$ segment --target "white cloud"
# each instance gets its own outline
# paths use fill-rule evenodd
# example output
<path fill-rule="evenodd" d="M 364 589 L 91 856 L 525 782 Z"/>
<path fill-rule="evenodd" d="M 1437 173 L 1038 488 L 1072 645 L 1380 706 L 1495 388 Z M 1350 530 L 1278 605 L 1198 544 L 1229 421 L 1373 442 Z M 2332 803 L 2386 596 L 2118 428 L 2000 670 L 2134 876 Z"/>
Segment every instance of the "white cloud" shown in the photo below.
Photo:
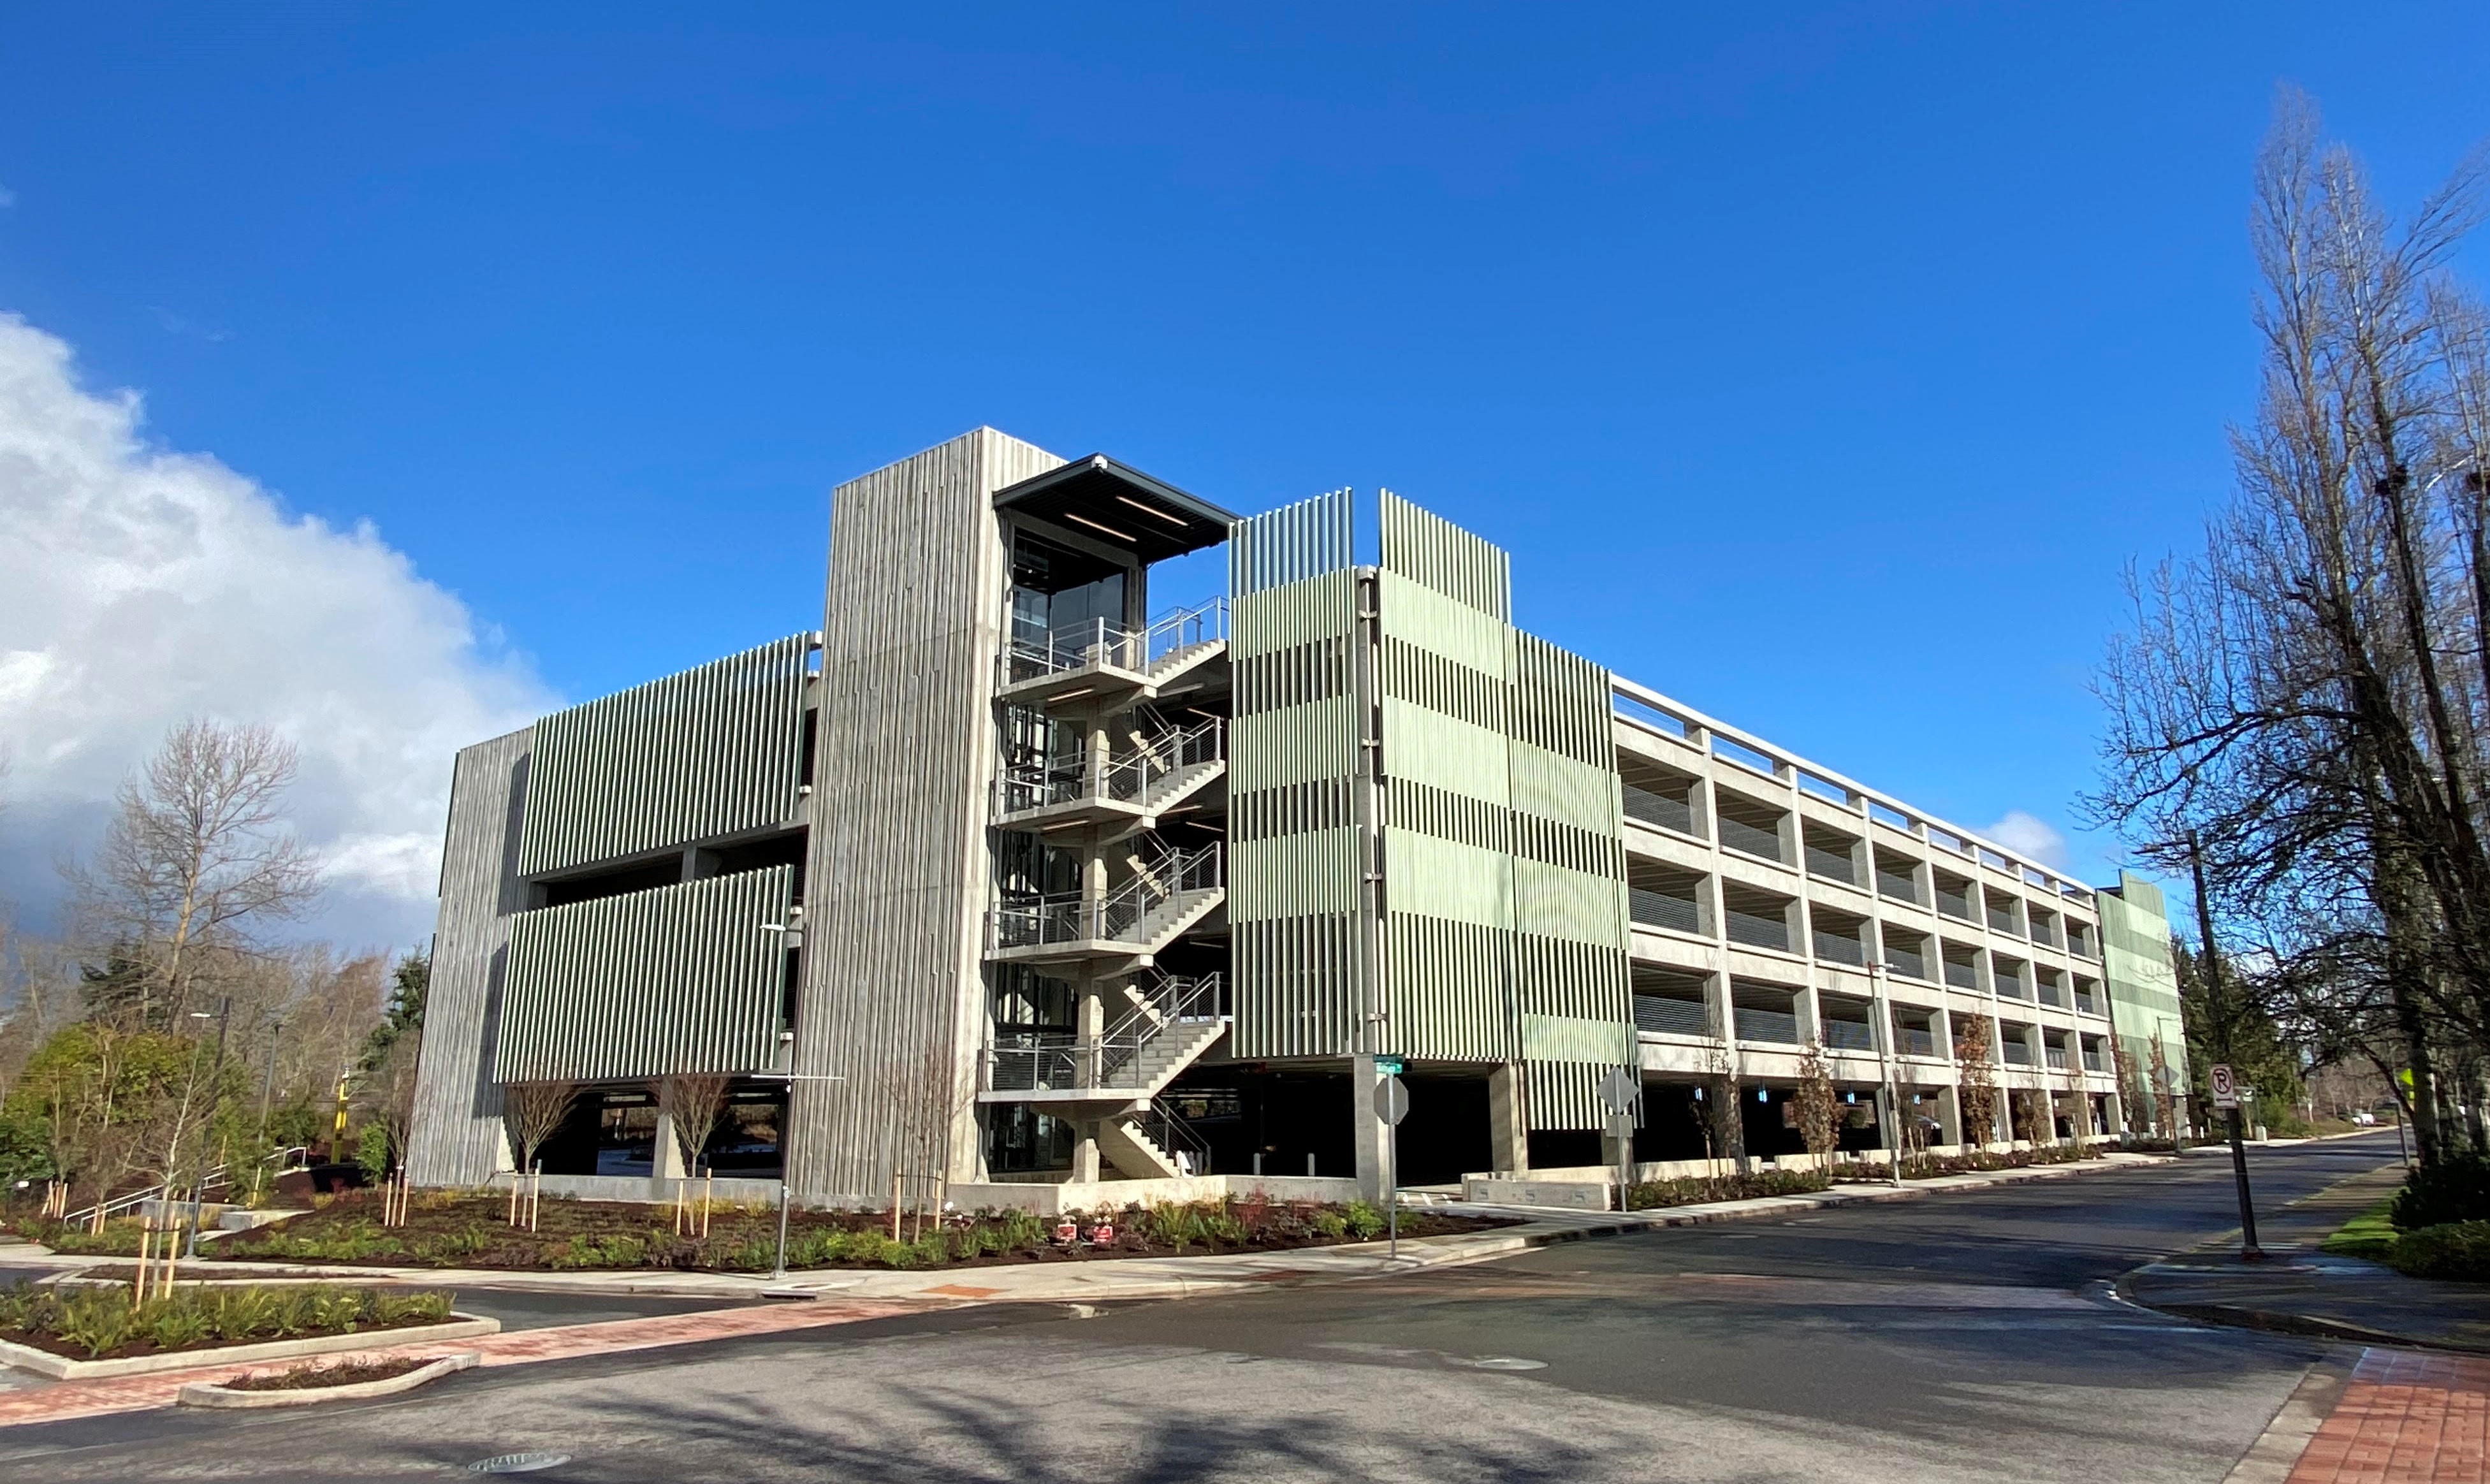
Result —
<path fill-rule="evenodd" d="M 14 193 L 4 187 L 0 187 L 0 209 L 6 209 L 14 206 L 16 199 Z"/>
<path fill-rule="evenodd" d="M 2000 819 L 1978 831 L 1988 839 L 2049 866 L 2062 870 L 2070 868 L 2066 840 L 2059 831 L 2034 815 L 2018 810 L 2011 810 Z"/>
<path fill-rule="evenodd" d="M 270 725 L 297 742 L 303 763 L 292 804 L 298 829 L 327 856 L 339 897 L 322 929 L 361 941 L 408 942 L 429 930 L 451 755 L 458 746 L 519 726 L 555 704 L 523 661 L 480 646 L 474 619 L 460 599 L 426 581 L 367 524 L 349 531 L 287 512 L 266 489 L 210 457 L 153 449 L 140 438 L 141 403 L 132 392 L 100 395 L 77 385 L 68 345 L 13 315 L 0 314 L 0 748 L 9 811 L 0 817 L 0 890 L 36 909 L 54 893 L 52 864 L 64 852 L 90 850 L 112 792 L 175 720 L 193 713 Z"/>

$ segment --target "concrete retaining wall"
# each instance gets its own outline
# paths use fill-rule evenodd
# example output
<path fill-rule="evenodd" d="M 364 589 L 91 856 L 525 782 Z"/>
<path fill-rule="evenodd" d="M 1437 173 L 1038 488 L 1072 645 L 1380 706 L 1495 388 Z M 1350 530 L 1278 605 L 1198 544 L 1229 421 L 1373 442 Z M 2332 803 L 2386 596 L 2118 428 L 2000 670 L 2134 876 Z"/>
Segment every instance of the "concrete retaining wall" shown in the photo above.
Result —
<path fill-rule="evenodd" d="M 1176 1178 L 1114 1180 L 1043 1184 L 1018 1181 L 956 1183 L 947 1188 L 950 1202 L 959 1209 L 1022 1209 L 1048 1216 L 1073 1211 L 1121 1208 L 1131 1205 L 1151 1206 L 1245 1197 L 1259 1191 L 1267 1200 L 1345 1203 L 1360 1198 L 1355 1178 L 1214 1175 Z"/>
<path fill-rule="evenodd" d="M 1478 1203 L 1606 1211 L 1612 1208 L 1612 1183 L 1583 1179 L 1500 1178 L 1470 1177 L 1463 1180 L 1463 1200 Z"/>

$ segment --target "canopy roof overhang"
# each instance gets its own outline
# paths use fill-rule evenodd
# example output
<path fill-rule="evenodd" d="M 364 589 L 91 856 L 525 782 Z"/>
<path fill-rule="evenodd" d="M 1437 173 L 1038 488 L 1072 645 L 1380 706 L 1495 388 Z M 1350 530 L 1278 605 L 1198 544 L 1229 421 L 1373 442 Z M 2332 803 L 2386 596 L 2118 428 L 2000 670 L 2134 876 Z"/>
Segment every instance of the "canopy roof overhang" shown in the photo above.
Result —
<path fill-rule="evenodd" d="M 1090 454 L 997 492 L 996 509 L 1037 517 L 1136 553 L 1143 564 L 1152 564 L 1225 541 L 1234 516 L 1229 511 L 1103 454 Z"/>

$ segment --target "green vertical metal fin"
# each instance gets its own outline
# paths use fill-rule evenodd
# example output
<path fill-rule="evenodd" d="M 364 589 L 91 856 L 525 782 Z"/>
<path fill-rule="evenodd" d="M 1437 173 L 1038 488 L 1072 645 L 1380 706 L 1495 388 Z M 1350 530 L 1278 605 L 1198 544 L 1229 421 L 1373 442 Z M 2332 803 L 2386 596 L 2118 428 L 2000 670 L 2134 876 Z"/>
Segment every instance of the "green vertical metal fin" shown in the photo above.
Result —
<path fill-rule="evenodd" d="M 518 854 L 519 874 L 538 876 L 680 846 L 685 843 L 785 823 L 796 810 L 810 635 L 796 635 L 547 716 L 535 725 L 530 780 Z"/>
<path fill-rule="evenodd" d="M 783 933 L 766 929 L 788 924 L 795 872 L 780 866 L 518 914 L 510 922 L 508 959 L 493 1062 L 495 1083 L 623 1080 L 674 1075 L 768 1070 L 777 1065 L 787 946 Z"/>
<path fill-rule="evenodd" d="M 1359 866 L 1350 794 L 1359 767 L 1359 728 L 1351 692 L 1351 647 L 1358 639 L 1348 495 L 1344 490 L 1234 523 L 1231 535 L 1231 660 L 1234 682 L 1230 773 L 1229 897 L 1235 1054 L 1242 1057 L 1339 1056 L 1350 1050 L 1359 1018 L 1355 940 Z"/>

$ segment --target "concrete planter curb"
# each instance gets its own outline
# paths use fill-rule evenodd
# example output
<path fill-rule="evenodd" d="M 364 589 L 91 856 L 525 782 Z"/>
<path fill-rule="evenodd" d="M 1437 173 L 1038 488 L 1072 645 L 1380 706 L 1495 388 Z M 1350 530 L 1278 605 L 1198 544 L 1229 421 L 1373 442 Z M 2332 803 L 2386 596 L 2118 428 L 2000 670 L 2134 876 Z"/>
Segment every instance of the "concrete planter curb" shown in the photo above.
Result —
<path fill-rule="evenodd" d="M 480 1364 L 481 1353 L 470 1351 L 444 1356 L 394 1378 L 332 1386 L 271 1390 L 235 1390 L 216 1382 L 194 1382 L 184 1385 L 176 1396 L 177 1404 L 186 1406 L 252 1410 L 296 1407 L 332 1401 L 372 1399 L 407 1391 L 446 1375 Z"/>
<path fill-rule="evenodd" d="M 449 1323 L 206 1349 L 103 1360 L 77 1360 L 12 1342 L 0 1341 L 0 1363 L 57 1380 L 91 1380 L 253 1363 L 477 1337 L 498 1333 L 503 1328 L 499 1320 L 458 1315 Z"/>

